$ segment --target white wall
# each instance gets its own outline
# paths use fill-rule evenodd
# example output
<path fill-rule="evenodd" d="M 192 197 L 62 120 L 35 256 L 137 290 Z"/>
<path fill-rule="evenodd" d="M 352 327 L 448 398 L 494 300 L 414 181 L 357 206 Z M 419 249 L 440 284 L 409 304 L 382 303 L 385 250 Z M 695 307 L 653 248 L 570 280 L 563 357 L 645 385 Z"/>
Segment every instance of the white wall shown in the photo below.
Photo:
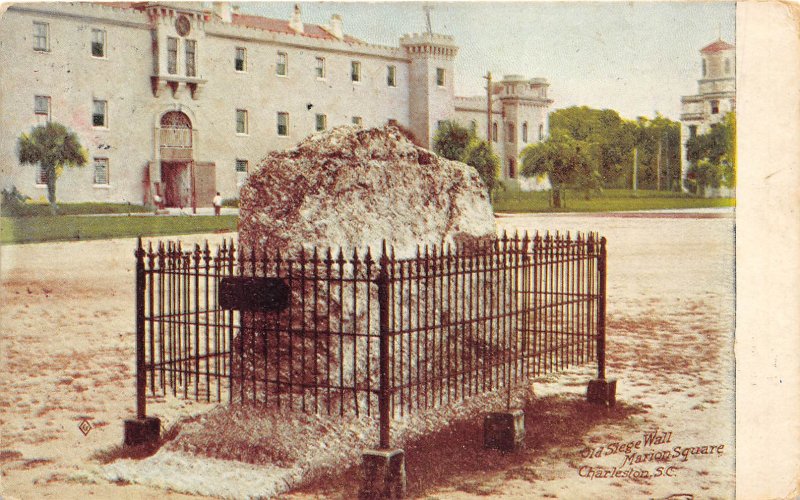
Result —
<path fill-rule="evenodd" d="M 35 94 L 51 96 L 51 120 L 61 122 L 77 133 L 91 160 L 87 168 L 65 171 L 58 183 L 57 196 L 60 201 L 109 201 L 143 203 L 144 170 L 157 155 L 154 130 L 163 112 L 178 108 L 190 116 L 195 133 L 194 160 L 216 162 L 216 184 L 223 197 L 238 197 L 235 159 L 248 160 L 251 170 L 271 150 L 290 148 L 315 130 L 315 114 L 326 114 L 328 127 L 350 124 L 353 116 L 361 116 L 365 127 L 384 125 L 391 118 L 406 126 L 409 122 L 409 72 L 403 49 L 372 46 L 357 46 L 233 26 L 214 21 L 193 26 L 187 38 L 197 40 L 197 78 L 207 80 L 195 100 L 187 90 L 174 97 L 168 88 L 154 98 L 151 88 L 152 62 L 150 25 L 144 13 L 89 4 L 77 5 L 37 4 L 9 9 L 0 21 L 3 126 L 0 132 L 0 169 L 3 187 L 15 185 L 21 192 L 35 198 L 46 196 L 46 187 L 34 185 L 36 167 L 19 165 L 16 158 L 16 138 L 38 123 L 33 111 Z M 50 23 L 50 52 L 33 51 L 33 20 Z M 109 158 L 110 185 L 102 187 L 93 186 L 92 157 Z M 91 57 L 91 28 L 107 29 L 107 58 L 99 59 Z M 108 128 L 96 128 L 91 124 L 93 98 L 108 100 Z M 165 36 L 175 36 L 171 20 L 158 24 L 162 76 L 165 72 Z M 233 65 L 236 46 L 247 48 L 247 72 L 237 73 Z M 280 138 L 277 133 L 277 111 L 290 113 L 289 136 Z M 236 134 L 236 109 L 247 109 L 249 128 L 247 135 Z M 275 75 L 276 54 L 280 50 L 288 55 L 288 76 Z M 354 84 L 350 78 L 350 61 L 361 61 L 362 81 Z M 316 56 L 326 58 L 326 79 L 317 81 L 315 73 Z M 387 86 L 387 65 L 396 66 L 396 87 Z M 185 77 L 182 41 L 179 47 L 178 77 Z"/>

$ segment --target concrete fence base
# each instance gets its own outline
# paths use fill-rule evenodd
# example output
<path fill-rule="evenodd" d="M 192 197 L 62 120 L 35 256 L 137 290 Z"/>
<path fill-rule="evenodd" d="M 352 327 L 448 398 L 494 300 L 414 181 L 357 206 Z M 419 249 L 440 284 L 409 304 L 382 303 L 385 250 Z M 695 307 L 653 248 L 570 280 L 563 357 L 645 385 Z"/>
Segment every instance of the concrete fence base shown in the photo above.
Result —
<path fill-rule="evenodd" d="M 399 499 L 405 497 L 407 484 L 405 466 L 404 451 L 400 449 L 392 449 L 390 450 L 367 450 L 362 454 L 363 466 L 363 473 L 362 484 L 359 494 L 359 499 L 367 500 Z"/>
<path fill-rule="evenodd" d="M 135 446 L 156 444 L 160 437 L 160 431 L 161 423 L 159 418 L 153 417 L 146 417 L 142 419 L 128 419 L 124 421 L 124 446 Z"/>
<path fill-rule="evenodd" d="M 587 390 L 587 400 L 591 403 L 609 406 L 614 406 L 616 399 L 616 393 L 617 379 L 594 379 L 589 382 Z"/>
<path fill-rule="evenodd" d="M 496 412 L 486 415 L 484 419 L 484 448 L 509 452 L 518 450 L 524 447 L 525 443 L 525 436 L 524 413 L 521 409 L 516 409 L 505 412 Z"/>

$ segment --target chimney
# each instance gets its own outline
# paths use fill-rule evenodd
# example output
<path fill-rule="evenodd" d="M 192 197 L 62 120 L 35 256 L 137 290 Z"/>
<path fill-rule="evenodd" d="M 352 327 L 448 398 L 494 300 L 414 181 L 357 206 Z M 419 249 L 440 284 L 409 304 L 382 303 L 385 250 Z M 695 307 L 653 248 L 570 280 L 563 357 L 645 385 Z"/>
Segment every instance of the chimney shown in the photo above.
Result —
<path fill-rule="evenodd" d="M 340 40 L 344 38 L 343 29 L 342 17 L 338 14 L 333 14 L 331 20 L 330 31 L 333 36 Z"/>
<path fill-rule="evenodd" d="M 213 2 L 213 14 L 223 22 L 228 23 L 232 23 L 232 17 L 231 6 L 229 2 Z"/>
<path fill-rule="evenodd" d="M 289 27 L 297 33 L 303 33 L 304 29 L 301 17 L 301 10 L 299 5 L 295 4 L 294 7 L 293 14 L 291 18 L 289 23 Z"/>

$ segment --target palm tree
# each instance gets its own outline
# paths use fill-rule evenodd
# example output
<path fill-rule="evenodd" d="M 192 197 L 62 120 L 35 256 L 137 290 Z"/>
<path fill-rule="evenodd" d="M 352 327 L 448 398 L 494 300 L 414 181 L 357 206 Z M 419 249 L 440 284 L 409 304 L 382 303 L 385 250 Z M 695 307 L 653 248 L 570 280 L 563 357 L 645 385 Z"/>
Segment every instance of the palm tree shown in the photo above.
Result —
<path fill-rule="evenodd" d="M 63 125 L 53 122 L 48 122 L 47 124 L 34 127 L 30 134 L 23 133 L 18 140 L 18 155 L 20 163 L 34 165 L 39 164 L 47 184 L 48 194 L 52 214 L 55 215 L 57 210 L 56 197 L 56 180 L 60 175 L 65 165 L 72 167 L 85 165 L 87 161 L 86 152 L 81 146 L 77 135 L 69 130 Z"/>

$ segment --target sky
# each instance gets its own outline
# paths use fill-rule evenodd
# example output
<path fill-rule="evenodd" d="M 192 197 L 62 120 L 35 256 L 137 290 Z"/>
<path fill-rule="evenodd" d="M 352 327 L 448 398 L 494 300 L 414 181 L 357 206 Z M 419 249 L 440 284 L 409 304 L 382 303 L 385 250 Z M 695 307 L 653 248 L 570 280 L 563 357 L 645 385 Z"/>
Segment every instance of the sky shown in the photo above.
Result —
<path fill-rule="evenodd" d="M 553 110 L 580 104 L 602 109 L 616 109 L 624 118 L 653 117 L 657 111 L 674 120 L 679 120 L 681 96 L 695 94 L 701 71 L 700 49 L 720 37 L 732 44 L 735 40 L 735 2 L 430 2 L 432 31 L 453 36 L 460 49 L 455 64 L 456 95 L 481 95 L 485 93 L 483 76 L 490 70 L 495 78 L 508 74 L 547 78 L 550 83 L 549 96 L 554 99 Z M 402 34 L 425 31 L 426 21 L 422 2 L 299 2 L 304 23 L 327 24 L 334 13 L 342 15 L 344 32 L 373 44 L 398 46 Z M 241 2 L 241 12 L 289 20 L 294 6 L 289 2 Z"/>

